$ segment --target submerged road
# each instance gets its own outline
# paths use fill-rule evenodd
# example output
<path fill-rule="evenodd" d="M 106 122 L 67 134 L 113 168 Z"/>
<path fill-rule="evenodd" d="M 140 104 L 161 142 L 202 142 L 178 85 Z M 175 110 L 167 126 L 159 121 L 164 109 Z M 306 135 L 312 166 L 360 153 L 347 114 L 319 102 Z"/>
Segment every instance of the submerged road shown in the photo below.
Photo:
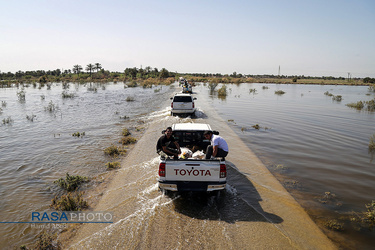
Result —
<path fill-rule="evenodd" d="M 83 224 L 70 239 L 64 241 L 63 248 L 76 249 L 103 249 L 107 248 L 130 249 L 272 249 L 338 249 L 335 245 L 328 239 L 306 213 L 254 154 L 219 116 L 206 100 L 199 98 L 199 92 L 193 95 L 198 98 L 196 105 L 199 109 L 198 118 L 193 119 L 187 118 L 171 117 L 167 109 L 153 114 L 143 136 L 123 161 L 119 170 L 103 194 L 94 211 L 109 211 L 114 213 L 114 224 Z M 158 158 L 155 149 L 156 141 L 161 135 L 162 130 L 176 122 L 190 122 L 209 123 L 213 129 L 220 131 L 220 135 L 226 139 L 231 153 L 226 157 L 228 169 L 228 184 L 226 190 L 218 195 L 192 194 L 167 196 L 158 190 L 157 182 Z M 163 105 L 167 108 L 170 103 L 168 99 Z"/>

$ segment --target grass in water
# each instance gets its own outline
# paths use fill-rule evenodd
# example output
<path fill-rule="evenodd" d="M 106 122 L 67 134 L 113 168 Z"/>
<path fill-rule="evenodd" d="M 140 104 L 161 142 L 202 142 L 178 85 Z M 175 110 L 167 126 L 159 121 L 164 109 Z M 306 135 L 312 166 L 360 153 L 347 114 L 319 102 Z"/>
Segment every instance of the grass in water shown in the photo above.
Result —
<path fill-rule="evenodd" d="M 370 152 L 375 152 L 375 134 L 373 135 L 372 136 L 371 138 L 370 136 L 369 148 Z"/>
<path fill-rule="evenodd" d="M 344 224 L 339 222 L 336 220 L 330 220 L 325 223 L 325 227 L 326 227 L 331 230 L 338 231 L 344 231 Z"/>
<path fill-rule="evenodd" d="M 350 103 L 345 105 L 349 107 L 351 108 L 354 108 L 358 110 L 360 110 L 364 109 L 368 111 L 373 112 L 375 111 L 375 99 L 368 101 L 359 101 L 356 103 Z"/>
<path fill-rule="evenodd" d="M 287 92 L 281 91 L 283 90 L 279 90 L 274 92 L 276 93 L 274 94 L 278 95 L 282 95 L 286 93 Z"/>
<path fill-rule="evenodd" d="M 62 98 L 74 98 L 75 96 L 75 94 L 73 93 L 68 93 L 67 91 L 63 91 L 62 94 Z"/>
<path fill-rule="evenodd" d="M 33 122 L 35 117 L 37 116 L 33 114 L 32 115 L 28 116 L 30 115 L 26 115 L 26 119 L 32 122 Z"/>
<path fill-rule="evenodd" d="M 12 124 L 13 123 L 13 119 L 9 116 L 9 117 L 3 119 L 2 122 L 5 126 L 7 124 Z"/>
<path fill-rule="evenodd" d="M 72 136 L 77 137 L 81 137 L 85 136 L 85 132 L 79 133 L 81 132 L 75 132 L 77 133 L 73 133 Z"/>

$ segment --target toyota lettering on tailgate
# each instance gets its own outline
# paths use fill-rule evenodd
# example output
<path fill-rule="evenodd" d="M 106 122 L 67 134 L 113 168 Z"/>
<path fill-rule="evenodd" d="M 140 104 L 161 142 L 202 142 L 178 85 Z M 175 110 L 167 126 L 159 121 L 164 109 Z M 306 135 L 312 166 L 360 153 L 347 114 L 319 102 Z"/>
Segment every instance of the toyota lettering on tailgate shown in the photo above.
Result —
<path fill-rule="evenodd" d="M 178 169 L 174 169 L 176 175 L 186 176 L 184 175 L 193 176 L 211 176 L 210 170 L 200 170 L 194 169 L 196 170 L 190 169 L 192 170 Z"/>

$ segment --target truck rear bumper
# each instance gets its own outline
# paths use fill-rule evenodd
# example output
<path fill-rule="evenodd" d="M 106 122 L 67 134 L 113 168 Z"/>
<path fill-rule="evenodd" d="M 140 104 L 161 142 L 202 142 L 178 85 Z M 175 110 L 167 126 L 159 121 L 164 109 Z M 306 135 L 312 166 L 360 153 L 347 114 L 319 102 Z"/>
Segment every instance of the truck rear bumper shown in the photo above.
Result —
<path fill-rule="evenodd" d="M 226 185 L 226 181 L 224 182 L 185 182 L 181 181 L 169 182 L 163 182 L 159 181 L 159 188 L 162 189 L 172 191 L 212 191 L 221 190 L 225 189 Z"/>
<path fill-rule="evenodd" d="M 195 108 L 191 109 L 172 109 L 171 112 L 173 113 L 180 114 L 193 113 L 195 112 Z"/>

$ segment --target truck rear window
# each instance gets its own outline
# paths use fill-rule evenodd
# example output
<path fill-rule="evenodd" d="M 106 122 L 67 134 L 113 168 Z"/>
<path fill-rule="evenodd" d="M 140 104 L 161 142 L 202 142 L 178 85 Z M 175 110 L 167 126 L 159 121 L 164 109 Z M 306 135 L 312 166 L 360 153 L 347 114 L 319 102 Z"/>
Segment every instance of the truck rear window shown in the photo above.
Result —
<path fill-rule="evenodd" d="M 203 135 L 203 131 L 173 131 L 173 135 L 174 137 L 178 142 L 181 147 L 187 147 L 191 149 L 195 146 L 199 148 L 197 149 L 205 150 L 206 148 L 210 143 L 211 142 L 204 139 Z"/>
<path fill-rule="evenodd" d="M 192 98 L 189 96 L 175 96 L 173 102 L 192 102 Z"/>

